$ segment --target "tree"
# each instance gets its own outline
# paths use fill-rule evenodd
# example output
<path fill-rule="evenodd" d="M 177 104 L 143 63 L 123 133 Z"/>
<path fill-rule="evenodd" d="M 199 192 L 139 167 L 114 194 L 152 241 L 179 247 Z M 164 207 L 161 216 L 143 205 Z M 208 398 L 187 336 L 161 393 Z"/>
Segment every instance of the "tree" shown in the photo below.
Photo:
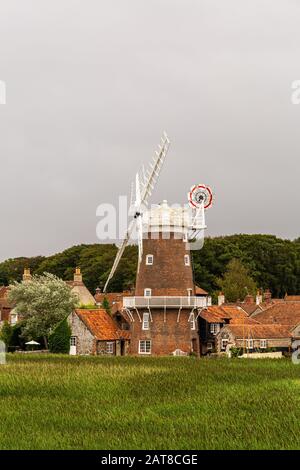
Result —
<path fill-rule="evenodd" d="M 7 322 L 9 321 L 4 321 L 3 325 L 1 329 L 0 336 L 0 340 L 1 340 L 5 343 L 6 347 L 6 351 L 7 350 L 11 343 L 11 340 L 13 335 L 13 331 L 12 326 Z"/>
<path fill-rule="evenodd" d="M 111 314 L 111 309 L 110 304 L 107 298 L 105 296 L 102 302 L 102 308 L 109 314 Z"/>
<path fill-rule="evenodd" d="M 71 329 L 66 317 L 55 327 L 55 328 L 49 337 L 49 348 L 50 352 L 55 353 L 61 353 L 65 354 L 69 353 L 70 346 Z"/>
<path fill-rule="evenodd" d="M 27 338 L 36 338 L 43 337 L 46 348 L 48 347 L 48 343 L 47 339 L 50 333 L 60 321 L 70 314 L 75 307 L 78 301 L 77 296 L 73 294 L 64 281 L 52 274 L 46 273 L 42 275 L 34 275 L 31 281 L 16 282 L 11 287 L 8 300 L 15 305 L 15 310 L 24 320 L 24 326 L 21 334 Z"/>
<path fill-rule="evenodd" d="M 232 259 L 228 264 L 227 269 L 224 275 L 223 279 L 219 279 L 219 285 L 223 292 L 227 301 L 231 302 L 235 302 L 238 300 L 243 300 L 247 294 L 255 295 L 256 291 L 256 285 L 253 279 L 249 276 L 248 271 L 243 265 L 240 260 L 236 259 Z"/>

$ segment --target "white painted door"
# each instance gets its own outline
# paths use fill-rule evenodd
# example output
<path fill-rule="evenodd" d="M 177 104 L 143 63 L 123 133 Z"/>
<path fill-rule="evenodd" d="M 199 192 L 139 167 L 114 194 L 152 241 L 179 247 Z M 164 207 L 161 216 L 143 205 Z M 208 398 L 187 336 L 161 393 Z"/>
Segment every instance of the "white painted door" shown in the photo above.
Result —
<path fill-rule="evenodd" d="M 76 340 L 77 338 L 73 336 L 70 339 L 70 355 L 76 355 L 77 353 L 77 348 L 76 344 L 77 342 Z"/>

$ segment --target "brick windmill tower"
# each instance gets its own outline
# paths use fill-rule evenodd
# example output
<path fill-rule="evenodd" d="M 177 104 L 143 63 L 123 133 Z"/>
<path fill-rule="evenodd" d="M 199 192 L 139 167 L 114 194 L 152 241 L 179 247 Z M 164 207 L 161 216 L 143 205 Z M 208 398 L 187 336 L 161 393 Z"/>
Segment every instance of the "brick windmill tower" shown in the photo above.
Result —
<path fill-rule="evenodd" d="M 142 179 L 137 173 L 133 218 L 123 242 L 119 249 L 112 269 L 104 289 L 104 292 L 117 267 L 126 246 L 135 230 L 138 238 L 139 256 L 136 281 L 135 297 L 123 297 L 123 308 L 131 323 L 131 334 L 130 355 L 177 355 L 193 353 L 199 354 L 200 349 L 197 322 L 199 311 L 207 306 L 207 298 L 196 297 L 190 250 L 202 246 L 205 227 L 205 210 L 212 204 L 212 196 L 210 188 L 204 185 L 194 186 L 189 193 L 189 207 L 170 207 L 166 201 L 148 210 L 146 205 L 157 180 L 169 147 L 169 138 L 164 134 L 160 147 L 147 173 L 143 172 Z"/>

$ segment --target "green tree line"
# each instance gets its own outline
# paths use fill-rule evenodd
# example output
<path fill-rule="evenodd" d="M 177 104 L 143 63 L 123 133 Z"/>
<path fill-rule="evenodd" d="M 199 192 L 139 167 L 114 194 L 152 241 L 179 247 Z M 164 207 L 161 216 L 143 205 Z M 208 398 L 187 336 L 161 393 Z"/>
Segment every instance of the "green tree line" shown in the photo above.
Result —
<path fill-rule="evenodd" d="M 283 297 L 285 293 L 294 294 L 300 293 L 300 238 L 293 240 L 284 240 L 272 235 L 253 235 L 240 234 L 228 236 L 206 238 L 203 250 L 192 252 L 195 278 L 195 282 L 212 294 L 219 289 L 219 281 L 224 275 L 231 260 L 238 259 L 245 267 L 257 286 L 265 289 L 270 288 L 274 297 Z M 47 257 L 20 258 L 10 259 L 0 263 L 0 285 L 7 285 L 14 281 L 20 281 L 25 267 L 30 267 L 33 274 L 51 273 L 65 280 L 72 280 L 75 267 L 80 265 L 85 283 L 93 294 L 97 287 L 103 288 L 118 248 L 112 244 L 87 244 L 72 247 L 60 253 Z M 137 246 L 128 246 L 124 254 L 117 271 L 109 286 L 109 291 L 121 291 L 134 286 L 135 280 L 137 260 Z"/>

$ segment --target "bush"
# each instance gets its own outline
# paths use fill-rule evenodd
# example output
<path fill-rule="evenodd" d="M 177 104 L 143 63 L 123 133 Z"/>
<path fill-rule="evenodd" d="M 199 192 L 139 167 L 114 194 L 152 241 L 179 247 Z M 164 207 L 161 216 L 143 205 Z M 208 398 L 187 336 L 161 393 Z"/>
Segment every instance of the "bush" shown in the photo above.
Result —
<path fill-rule="evenodd" d="M 9 321 L 4 321 L 3 325 L 1 329 L 0 336 L 0 340 L 1 340 L 5 343 L 6 347 L 7 350 L 9 346 L 10 346 L 13 333 L 13 331 L 12 326 L 7 322 Z"/>
<path fill-rule="evenodd" d="M 243 352 L 242 348 L 234 347 L 233 346 L 230 350 L 231 354 L 232 359 L 233 358 L 241 356 L 243 353 Z"/>
<path fill-rule="evenodd" d="M 68 323 L 67 318 L 63 319 L 56 327 L 49 337 L 49 349 L 51 353 L 65 353 L 65 354 L 69 353 L 70 347 L 71 328 Z"/>

